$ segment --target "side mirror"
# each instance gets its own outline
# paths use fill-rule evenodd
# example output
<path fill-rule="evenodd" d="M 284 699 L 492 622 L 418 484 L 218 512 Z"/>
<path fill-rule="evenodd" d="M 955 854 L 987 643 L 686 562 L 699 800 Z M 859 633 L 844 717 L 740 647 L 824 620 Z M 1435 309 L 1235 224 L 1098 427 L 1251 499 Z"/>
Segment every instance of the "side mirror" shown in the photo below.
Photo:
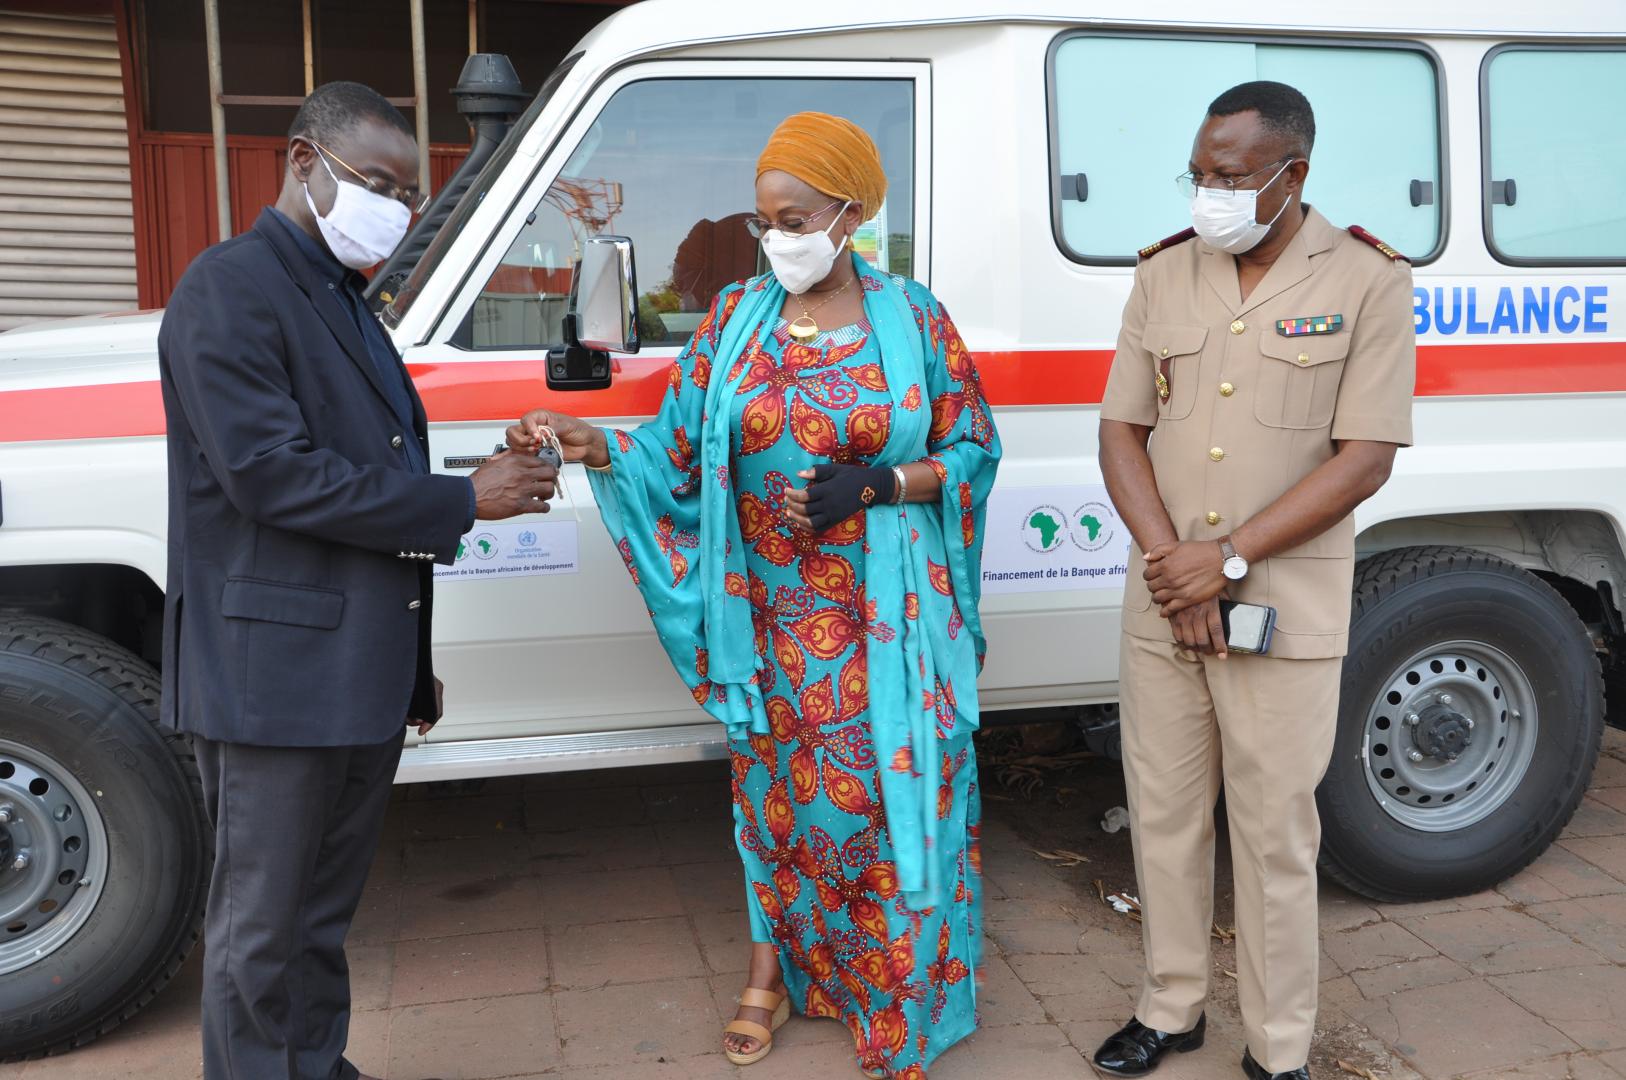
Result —
<path fill-rule="evenodd" d="M 632 240 L 618 236 L 597 236 L 584 239 L 581 256 L 575 268 L 567 313 L 564 319 L 565 348 L 549 350 L 545 380 L 550 389 L 565 391 L 603 389 L 611 384 L 610 350 L 635 354 L 641 346 L 637 322 L 637 299 Z"/>
<path fill-rule="evenodd" d="M 617 235 L 586 238 L 573 282 L 571 310 L 575 315 L 579 344 L 590 349 L 636 353 L 640 346 L 637 322 L 637 299 L 632 240 Z"/>

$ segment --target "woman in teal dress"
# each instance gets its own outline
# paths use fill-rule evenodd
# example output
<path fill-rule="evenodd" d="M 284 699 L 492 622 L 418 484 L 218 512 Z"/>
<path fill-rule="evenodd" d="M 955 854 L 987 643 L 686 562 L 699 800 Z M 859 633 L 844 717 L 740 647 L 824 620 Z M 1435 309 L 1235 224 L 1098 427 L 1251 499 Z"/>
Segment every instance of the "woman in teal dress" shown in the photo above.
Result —
<path fill-rule="evenodd" d="M 605 430 L 552 410 L 534 410 L 508 431 L 512 448 L 534 451 L 544 426 L 557 433 L 568 461 L 585 461 L 602 517 L 648 607 L 663 645 L 700 705 L 726 725 L 731 756 L 735 833 L 746 875 L 753 953 L 739 1015 L 725 1030 L 725 1053 L 738 1065 L 761 1059 L 792 1005 L 806 1016 L 838 1018 L 852 1031 L 859 1068 L 870 1075 L 922 1080 L 932 1059 L 973 1030 L 981 937 L 979 799 L 972 739 L 984 642 L 978 611 L 983 511 L 1000 455 L 998 436 L 971 357 L 941 304 L 919 283 L 877 272 L 847 250 L 850 234 L 881 205 L 886 183 L 874 144 L 862 130 L 840 118 L 805 112 L 781 124 L 759 160 L 757 233 L 775 272 L 725 288 L 675 364 L 659 415 L 632 431 Z"/>

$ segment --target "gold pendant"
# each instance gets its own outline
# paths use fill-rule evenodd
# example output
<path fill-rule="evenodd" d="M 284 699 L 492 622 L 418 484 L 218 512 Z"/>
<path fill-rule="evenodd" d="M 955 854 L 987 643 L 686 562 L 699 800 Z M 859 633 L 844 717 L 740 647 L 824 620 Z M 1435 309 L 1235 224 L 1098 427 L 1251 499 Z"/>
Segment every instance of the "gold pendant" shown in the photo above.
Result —
<path fill-rule="evenodd" d="M 799 342 L 805 342 L 819 335 L 819 329 L 815 321 L 805 314 L 792 321 L 788 328 L 789 334 Z"/>

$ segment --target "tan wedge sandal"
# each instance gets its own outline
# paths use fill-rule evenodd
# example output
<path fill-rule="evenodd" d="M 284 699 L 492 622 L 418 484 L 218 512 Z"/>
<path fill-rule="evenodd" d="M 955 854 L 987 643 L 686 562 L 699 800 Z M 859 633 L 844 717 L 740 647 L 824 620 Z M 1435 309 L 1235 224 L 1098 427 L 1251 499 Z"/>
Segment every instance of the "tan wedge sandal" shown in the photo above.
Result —
<path fill-rule="evenodd" d="M 737 1034 L 759 1041 L 759 1046 L 753 1052 L 741 1054 L 724 1047 L 725 1055 L 731 1063 L 742 1066 L 753 1064 L 765 1057 L 772 1049 L 773 1033 L 786 1023 L 790 1014 L 788 990 L 774 991 L 746 987 L 738 999 L 740 1005 L 772 1011 L 771 1027 L 766 1027 L 753 1021 L 733 1020 L 724 1027 L 725 1034 Z"/>

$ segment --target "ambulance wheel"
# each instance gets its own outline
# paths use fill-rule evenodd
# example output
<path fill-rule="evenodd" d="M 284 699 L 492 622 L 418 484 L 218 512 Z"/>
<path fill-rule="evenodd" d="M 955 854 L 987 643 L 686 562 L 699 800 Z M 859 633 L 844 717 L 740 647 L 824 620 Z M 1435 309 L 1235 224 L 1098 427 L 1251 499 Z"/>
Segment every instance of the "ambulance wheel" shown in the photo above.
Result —
<path fill-rule="evenodd" d="M 153 668 L 111 642 L 54 619 L 0 616 L 0 1061 L 37 1057 L 86 1044 L 137 1013 L 173 977 L 199 936 L 211 858 L 198 773 L 187 739 L 157 726 L 159 684 Z"/>
<path fill-rule="evenodd" d="M 1583 798 L 1599 753 L 1603 728 L 1603 685 L 1597 652 L 1586 627 L 1556 590 L 1513 564 L 1468 548 L 1424 547 L 1392 550 L 1362 561 L 1355 574 L 1353 619 L 1333 759 L 1317 796 L 1323 828 L 1321 867 L 1331 879 L 1369 898 L 1396 903 L 1446 898 L 1489 889 L 1531 863 L 1558 836 Z"/>

